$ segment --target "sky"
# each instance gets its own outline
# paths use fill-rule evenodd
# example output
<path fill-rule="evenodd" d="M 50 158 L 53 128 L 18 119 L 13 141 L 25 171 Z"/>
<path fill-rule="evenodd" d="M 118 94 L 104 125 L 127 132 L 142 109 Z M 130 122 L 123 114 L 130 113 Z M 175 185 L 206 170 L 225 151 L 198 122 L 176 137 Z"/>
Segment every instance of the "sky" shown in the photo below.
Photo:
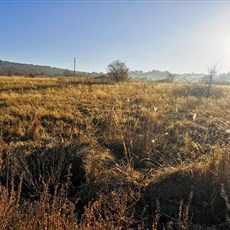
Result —
<path fill-rule="evenodd" d="M 139 70 L 146 71 L 159 70 L 163 71 L 167 70 L 173 73 L 206 73 L 209 65 L 217 65 L 220 73 L 230 71 L 230 1 L 136 1 L 128 0 L 100 1 L 54 0 L 46 1 L 32 0 L 28 1 L 14 0 L 0 0 L 0 60 L 73 69 L 73 61 L 76 56 L 76 67 L 77 71 L 96 72 L 106 72 L 107 65 L 117 59 L 125 63 L 130 70 Z"/>

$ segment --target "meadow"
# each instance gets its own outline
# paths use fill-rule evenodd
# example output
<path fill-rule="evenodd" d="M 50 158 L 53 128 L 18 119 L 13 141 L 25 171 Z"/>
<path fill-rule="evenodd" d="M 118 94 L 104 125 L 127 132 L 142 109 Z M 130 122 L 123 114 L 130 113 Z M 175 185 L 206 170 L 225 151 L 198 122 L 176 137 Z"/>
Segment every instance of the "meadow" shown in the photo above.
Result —
<path fill-rule="evenodd" d="M 117 83 L 89 79 L 73 78 L 56 78 L 0 77 L 0 220 L 0 229 L 87 229 L 230 229 L 230 205 L 228 198 L 230 191 L 230 85 L 215 85 L 211 96 L 206 95 L 207 86 L 201 84 L 183 83 L 175 83 L 137 82 L 133 81 Z"/>

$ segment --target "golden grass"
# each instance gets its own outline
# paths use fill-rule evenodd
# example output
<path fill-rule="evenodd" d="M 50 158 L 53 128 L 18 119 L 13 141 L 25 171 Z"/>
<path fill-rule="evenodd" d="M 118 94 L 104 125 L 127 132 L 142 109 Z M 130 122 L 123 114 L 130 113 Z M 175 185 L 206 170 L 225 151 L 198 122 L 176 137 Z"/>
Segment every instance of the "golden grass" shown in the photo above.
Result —
<path fill-rule="evenodd" d="M 207 97 L 202 92 L 204 85 L 164 84 L 149 82 L 107 83 L 89 79 L 85 80 L 70 78 L 42 78 L 0 77 L 0 120 L 1 166 L 0 229 L 148 229 L 189 229 L 196 226 L 204 225 L 227 226 L 226 215 L 229 211 L 226 205 L 226 195 L 230 194 L 229 179 L 229 135 L 230 95 L 229 86 L 216 86 L 211 97 Z M 221 194 L 222 183 L 225 189 L 225 200 Z"/>

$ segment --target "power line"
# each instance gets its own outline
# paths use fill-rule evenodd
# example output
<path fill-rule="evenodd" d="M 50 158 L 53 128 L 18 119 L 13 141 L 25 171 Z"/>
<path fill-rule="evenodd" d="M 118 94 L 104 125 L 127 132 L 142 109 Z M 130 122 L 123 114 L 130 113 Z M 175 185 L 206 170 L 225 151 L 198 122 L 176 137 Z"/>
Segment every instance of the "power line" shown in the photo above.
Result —
<path fill-rule="evenodd" d="M 104 62 L 109 60 L 120 59 L 127 61 L 131 61 L 150 60 L 154 60 L 165 61 L 174 59 L 187 58 L 198 58 L 205 59 L 215 55 L 216 56 L 219 58 L 224 55 L 224 56 L 228 53 L 224 52 L 216 52 L 218 53 L 200 54 L 172 54 L 168 55 L 150 56 L 119 56 L 98 57 L 78 57 L 78 60 L 81 62 Z"/>

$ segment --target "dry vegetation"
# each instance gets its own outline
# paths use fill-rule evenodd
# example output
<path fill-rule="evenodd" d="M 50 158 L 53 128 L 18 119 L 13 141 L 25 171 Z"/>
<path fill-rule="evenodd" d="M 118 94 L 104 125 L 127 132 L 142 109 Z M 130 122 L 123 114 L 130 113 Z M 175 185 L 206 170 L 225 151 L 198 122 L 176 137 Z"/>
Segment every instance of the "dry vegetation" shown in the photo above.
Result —
<path fill-rule="evenodd" d="M 211 97 L 206 97 L 204 85 L 165 84 L 148 82 L 135 82 L 111 84 L 104 84 L 89 80 L 84 82 L 75 79 L 53 78 L 16 78 L 0 77 L 0 150 L 1 156 L 0 169 L 0 229 L 140 229 L 229 229 L 230 222 L 228 217 L 230 210 L 228 199 L 230 192 L 230 154 L 229 149 L 230 127 L 230 86 L 216 86 Z"/>

